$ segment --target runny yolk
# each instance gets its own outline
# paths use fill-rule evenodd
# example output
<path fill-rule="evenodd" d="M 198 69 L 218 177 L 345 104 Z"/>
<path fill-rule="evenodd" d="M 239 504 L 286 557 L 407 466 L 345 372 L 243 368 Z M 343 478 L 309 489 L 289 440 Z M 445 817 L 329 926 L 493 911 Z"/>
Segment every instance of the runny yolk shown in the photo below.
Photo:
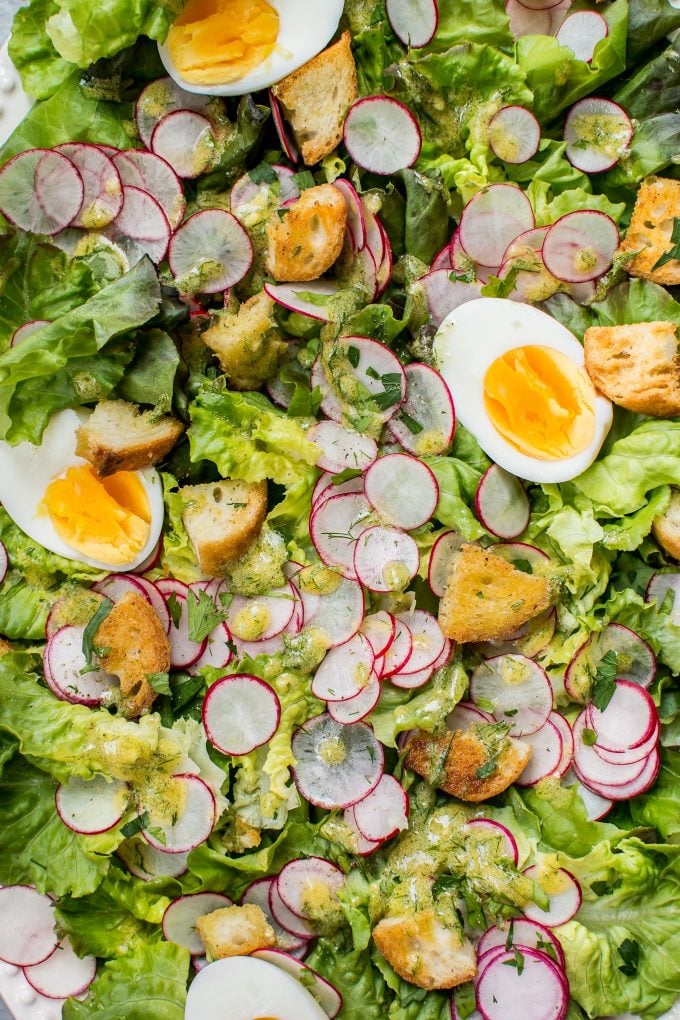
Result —
<path fill-rule="evenodd" d="M 489 366 L 484 379 L 484 400 L 486 412 L 497 431 L 521 453 L 543 460 L 562 460 L 582 452 L 592 441 L 595 434 L 595 389 L 584 368 L 577 365 L 562 353 L 551 348 L 535 345 L 528 345 L 507 351 Z"/>
<path fill-rule="evenodd" d="M 59 535 L 75 550 L 93 559 L 112 565 L 126 564 L 132 561 L 144 547 L 149 537 L 151 517 L 149 500 L 139 477 L 133 472 L 122 471 L 103 479 L 98 478 L 89 466 L 70 467 L 64 476 L 53 481 L 46 489 L 42 504 Z"/>
<path fill-rule="evenodd" d="M 187 5 L 170 29 L 167 40 L 169 52 L 173 62 L 183 77 L 189 82 L 202 85 L 223 84 L 238 80 L 267 59 L 274 48 L 279 34 L 279 15 L 267 0 L 188 0 Z"/>

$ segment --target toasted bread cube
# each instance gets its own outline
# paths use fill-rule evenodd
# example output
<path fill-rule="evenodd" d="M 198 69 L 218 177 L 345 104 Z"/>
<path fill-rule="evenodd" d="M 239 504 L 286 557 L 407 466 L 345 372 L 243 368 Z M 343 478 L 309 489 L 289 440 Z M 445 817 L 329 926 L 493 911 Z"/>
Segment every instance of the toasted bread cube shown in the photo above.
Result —
<path fill-rule="evenodd" d="M 347 205 L 339 191 L 330 184 L 324 184 L 304 190 L 293 204 L 287 207 L 283 216 L 276 210 L 272 216 L 268 226 L 268 247 L 265 265 L 268 272 L 278 281 L 287 282 L 316 280 L 335 263 L 342 250 L 347 219 Z"/>
<path fill-rule="evenodd" d="M 639 252 L 626 268 L 630 275 L 647 279 L 660 284 L 669 285 L 680 284 L 680 261 L 674 259 L 654 270 L 655 263 L 673 246 L 671 238 L 675 217 L 680 217 L 680 181 L 651 177 L 641 183 L 631 221 L 625 237 L 620 246 L 620 252 Z"/>
<path fill-rule="evenodd" d="M 247 904 L 242 906 L 232 906 L 218 909 L 199 918 L 196 923 L 196 929 L 205 947 L 209 961 L 234 956 L 248 955 L 259 949 L 276 947 L 277 943 L 276 935 L 260 907 L 254 904 Z"/>
<path fill-rule="evenodd" d="M 513 738 L 504 738 L 491 775 L 486 775 L 490 762 L 488 750 L 479 732 L 480 727 L 473 727 L 467 730 L 435 736 L 422 733 L 411 738 L 408 743 L 407 766 L 422 776 L 432 785 L 436 786 L 466 802 L 477 803 L 498 795 L 505 790 L 521 775 L 531 756 L 531 746 Z"/>
<path fill-rule="evenodd" d="M 154 411 L 142 411 L 134 404 L 119 400 L 106 400 L 99 403 L 85 424 L 78 429 L 76 435 L 76 454 L 88 460 L 101 478 L 119 471 L 132 471 L 147 468 L 159 462 L 168 454 L 184 431 L 184 425 L 172 416 L 158 417 Z"/>
<path fill-rule="evenodd" d="M 140 594 L 128 591 L 114 606 L 97 630 L 94 641 L 95 646 L 101 649 L 100 662 L 103 669 L 119 678 L 123 713 L 130 718 L 135 718 L 149 710 L 157 695 L 148 682 L 148 675 L 169 671 L 170 665 L 170 650 L 169 641 L 162 624 L 149 602 Z"/>
<path fill-rule="evenodd" d="M 269 379 L 274 376 L 286 351 L 286 346 L 273 315 L 275 302 L 263 291 L 243 303 L 235 313 L 225 310 L 217 312 L 213 317 L 210 327 L 201 334 L 201 339 L 217 356 L 221 367 L 234 389 L 243 390 L 257 390 Z"/>
<path fill-rule="evenodd" d="M 518 629 L 550 605 L 550 586 L 546 578 L 524 573 L 502 558 L 478 546 L 466 545 L 455 555 L 439 609 L 439 623 L 445 635 L 460 643 L 482 641 L 506 640 Z"/>
<path fill-rule="evenodd" d="M 338 41 L 272 87 L 272 92 L 282 105 L 306 164 L 313 165 L 333 151 L 342 139 L 345 116 L 358 95 L 356 67 L 351 49 L 351 35 L 345 31 Z"/>
<path fill-rule="evenodd" d="M 677 324 L 666 321 L 590 328 L 585 332 L 584 345 L 586 368 L 595 386 L 614 403 L 629 410 L 653 416 L 666 417 L 680 415 L 680 356 Z"/>
<path fill-rule="evenodd" d="M 4 638 L 0 637 L 0 658 L 14 651 L 13 645 L 9 641 Z"/>
<path fill-rule="evenodd" d="M 378 949 L 401 978 L 426 990 L 452 988 L 472 979 L 476 973 L 476 957 L 472 945 L 454 929 L 444 925 L 432 909 L 415 911 L 412 916 L 400 917 L 389 917 L 381 919 L 373 931 L 373 939 Z"/>
<path fill-rule="evenodd" d="M 663 549 L 674 559 L 680 560 L 680 489 L 673 488 L 670 502 L 665 512 L 654 519 L 652 530 L 654 536 Z"/>
<path fill-rule="evenodd" d="M 183 520 L 203 574 L 210 577 L 223 575 L 259 535 L 267 513 L 267 481 L 256 483 L 227 479 L 216 482 L 184 487 L 180 490 L 184 505 Z"/>

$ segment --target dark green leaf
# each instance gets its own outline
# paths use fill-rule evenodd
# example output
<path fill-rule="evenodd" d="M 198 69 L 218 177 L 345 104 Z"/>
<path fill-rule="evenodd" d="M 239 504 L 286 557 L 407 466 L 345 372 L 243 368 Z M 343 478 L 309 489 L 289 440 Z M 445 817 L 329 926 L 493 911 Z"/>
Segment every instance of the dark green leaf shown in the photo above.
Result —
<path fill-rule="evenodd" d="M 616 689 L 615 679 L 617 674 L 618 665 L 616 652 L 610 649 L 599 662 L 594 679 L 592 701 L 596 708 L 603 712 L 606 708 L 614 694 Z"/>
<path fill-rule="evenodd" d="M 187 596 L 188 620 L 189 637 L 193 642 L 201 643 L 225 618 L 225 614 L 218 609 L 213 599 L 203 590 L 190 589 Z"/>
<path fill-rule="evenodd" d="M 155 673 L 147 674 L 147 680 L 152 689 L 159 694 L 168 696 L 171 695 L 171 690 L 169 676 L 168 672 L 159 672 Z"/>
<path fill-rule="evenodd" d="M 171 592 L 169 596 L 166 599 L 166 603 L 171 617 L 172 625 L 176 628 L 178 627 L 181 619 L 182 612 L 182 608 L 175 592 Z"/>
<path fill-rule="evenodd" d="M 87 625 L 83 634 L 82 643 L 82 650 L 88 667 L 92 666 L 93 662 L 94 646 L 94 639 L 99 627 L 103 621 L 111 613 L 114 603 L 106 597 L 92 617 Z"/>

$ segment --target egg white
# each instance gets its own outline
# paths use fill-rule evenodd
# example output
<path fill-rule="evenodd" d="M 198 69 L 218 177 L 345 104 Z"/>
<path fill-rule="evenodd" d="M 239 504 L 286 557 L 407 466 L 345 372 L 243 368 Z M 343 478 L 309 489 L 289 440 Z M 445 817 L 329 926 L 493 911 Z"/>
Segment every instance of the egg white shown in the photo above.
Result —
<path fill-rule="evenodd" d="M 518 347 L 534 345 L 550 348 L 563 354 L 579 367 L 584 365 L 584 348 L 568 329 L 546 313 L 530 305 L 499 298 L 480 298 L 458 307 L 444 319 L 435 336 L 434 351 L 436 363 L 450 390 L 458 420 L 477 440 L 488 456 L 503 468 L 523 479 L 541 483 L 563 482 L 576 477 L 594 461 L 611 426 L 613 414 L 611 402 L 597 392 L 595 403 L 595 434 L 590 444 L 579 453 L 561 460 L 543 460 L 521 453 L 496 430 L 487 413 L 484 403 L 484 378 L 489 366 L 506 352 Z"/>
<path fill-rule="evenodd" d="M 293 977 L 271 963 L 252 957 L 232 957 L 216 961 L 203 968 L 191 984 L 186 1001 L 185 1020 L 252 1020 L 256 1018 L 275 1018 L 279 1020 L 328 1020 L 327 1016 L 307 989 Z"/>
<path fill-rule="evenodd" d="M 172 60 L 167 43 L 159 46 L 160 57 L 168 73 L 181 88 L 193 93 L 218 96 L 236 96 L 266 88 L 282 79 L 306 63 L 324 49 L 335 33 L 343 10 L 343 0 L 267 0 L 279 15 L 279 34 L 274 49 L 267 59 L 237 80 L 221 85 L 201 85 L 189 82 L 185 79 Z"/>
<path fill-rule="evenodd" d="M 159 474 L 153 468 L 136 472 L 148 498 L 151 516 L 149 536 L 143 548 L 135 558 L 126 564 L 113 565 L 87 557 L 73 548 L 58 534 L 47 512 L 41 509 L 41 504 L 49 484 L 64 474 L 68 468 L 82 466 L 89 462 L 75 454 L 76 429 L 87 420 L 90 412 L 67 409 L 55 414 L 46 429 L 39 446 L 26 442 L 13 446 L 0 441 L 0 501 L 11 518 L 24 533 L 48 550 L 68 559 L 111 572 L 124 572 L 134 569 L 149 557 L 160 537 L 164 516 L 162 489 Z"/>

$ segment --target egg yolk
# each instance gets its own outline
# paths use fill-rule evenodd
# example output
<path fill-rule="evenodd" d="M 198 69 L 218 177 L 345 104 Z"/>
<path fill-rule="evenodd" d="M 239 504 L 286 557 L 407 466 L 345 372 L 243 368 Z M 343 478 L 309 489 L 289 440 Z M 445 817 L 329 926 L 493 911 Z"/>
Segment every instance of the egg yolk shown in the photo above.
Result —
<path fill-rule="evenodd" d="M 225 84 L 238 80 L 266 60 L 274 48 L 279 34 L 279 14 L 266 0 L 189 0 L 186 6 L 169 31 L 167 43 L 171 59 L 183 77 L 189 82 L 202 85 Z"/>
<path fill-rule="evenodd" d="M 64 476 L 50 483 L 45 492 L 42 505 L 48 514 L 58 534 L 76 551 L 92 559 L 111 565 L 128 564 L 136 558 L 145 546 L 150 532 L 151 514 L 149 500 L 137 473 L 124 471 L 102 479 L 98 478 L 90 466 L 70 467 Z"/>
<path fill-rule="evenodd" d="M 522 454 L 543 460 L 562 460 L 582 452 L 593 440 L 595 433 L 595 389 L 584 368 L 577 365 L 562 353 L 551 348 L 531 345 L 515 348 L 506 352 L 489 366 L 484 379 L 484 401 L 486 412 L 497 431 Z"/>

